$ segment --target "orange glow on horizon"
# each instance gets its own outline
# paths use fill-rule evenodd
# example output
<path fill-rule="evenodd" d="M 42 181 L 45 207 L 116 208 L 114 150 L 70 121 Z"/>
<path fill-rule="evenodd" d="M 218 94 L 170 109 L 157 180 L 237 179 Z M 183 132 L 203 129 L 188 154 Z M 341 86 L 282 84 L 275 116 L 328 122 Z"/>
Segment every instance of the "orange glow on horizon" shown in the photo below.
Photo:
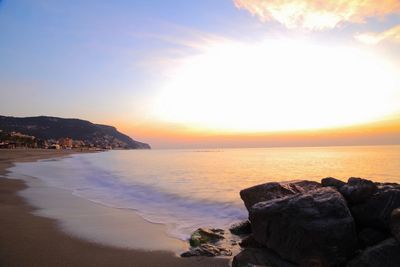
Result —
<path fill-rule="evenodd" d="M 320 146 L 343 145 L 359 145 L 400 144 L 400 115 L 391 119 L 365 124 L 355 125 L 348 127 L 343 127 L 327 129 L 295 131 L 265 132 L 251 133 L 219 133 L 194 131 L 178 125 L 168 125 L 149 123 L 133 126 L 126 122 L 117 124 L 119 130 L 128 134 L 135 139 L 148 142 L 156 148 L 181 147 L 257 147 L 280 146 Z"/>

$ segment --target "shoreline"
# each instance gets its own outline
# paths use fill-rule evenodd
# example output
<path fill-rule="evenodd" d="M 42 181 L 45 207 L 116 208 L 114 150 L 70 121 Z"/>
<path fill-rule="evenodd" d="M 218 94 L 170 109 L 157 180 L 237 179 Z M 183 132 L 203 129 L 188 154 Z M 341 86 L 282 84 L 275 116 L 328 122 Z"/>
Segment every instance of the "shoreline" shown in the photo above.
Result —
<path fill-rule="evenodd" d="M 8 168 L 12 167 L 15 162 L 23 162 L 62 157 L 81 152 L 77 151 L 55 151 L 22 149 L 24 150 L 0 150 L 0 175 L 4 177 L 0 181 L 0 209 L 1 213 L 0 222 L 0 259 L 0 266 L 150 266 L 228 266 L 229 259 L 217 258 L 179 258 L 173 252 L 161 251 L 147 251 L 136 249 L 119 248 L 95 243 L 79 238 L 70 235 L 61 230 L 56 220 L 45 217 L 34 215 L 38 210 L 33 207 L 22 197 L 17 193 L 29 187 L 23 180 L 5 178 Z"/>

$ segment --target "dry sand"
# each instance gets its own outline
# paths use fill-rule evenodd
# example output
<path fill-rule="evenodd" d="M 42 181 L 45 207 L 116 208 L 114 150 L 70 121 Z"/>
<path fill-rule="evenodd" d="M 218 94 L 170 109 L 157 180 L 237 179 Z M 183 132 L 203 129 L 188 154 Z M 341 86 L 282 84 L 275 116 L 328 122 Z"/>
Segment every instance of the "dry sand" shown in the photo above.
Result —
<path fill-rule="evenodd" d="M 43 267 L 48 266 L 133 266 L 142 267 L 162 266 L 166 267 L 171 266 L 228 266 L 228 259 L 206 258 L 178 258 L 171 252 L 154 252 L 138 250 L 116 248 L 97 244 L 76 238 L 66 234 L 59 230 L 56 220 L 33 215 L 34 209 L 24 199 L 17 195 L 17 192 L 26 188 L 26 184 L 21 180 L 0 178 L 0 266 L 10 267 L 15 266 L 22 267 L 39 266 Z M 14 162 L 33 161 L 41 159 L 67 156 L 75 151 L 25 150 L 0 150 L 0 175 L 4 175 L 7 168 L 12 167 Z M 139 228 L 144 228 L 142 223 Z M 147 224 L 149 228 L 152 224 Z"/>

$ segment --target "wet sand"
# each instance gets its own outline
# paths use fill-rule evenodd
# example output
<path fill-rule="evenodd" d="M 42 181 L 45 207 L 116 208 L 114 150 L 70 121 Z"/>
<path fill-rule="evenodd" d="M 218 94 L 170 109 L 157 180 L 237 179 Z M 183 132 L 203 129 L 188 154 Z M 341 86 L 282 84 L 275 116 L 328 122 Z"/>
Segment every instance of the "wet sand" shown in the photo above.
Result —
<path fill-rule="evenodd" d="M 135 266 L 140 267 L 167 266 L 228 266 L 228 259 L 196 258 L 183 258 L 177 257 L 171 252 L 134 250 L 101 245 L 71 236 L 63 232 L 55 220 L 34 215 L 35 209 L 31 206 L 21 197 L 16 193 L 28 187 L 22 180 L 0 178 L 0 266 L 17 266 L 21 267 L 32 266 Z M 71 151 L 25 150 L 0 150 L 0 175 L 6 174 L 6 169 L 12 166 L 14 162 L 34 161 L 40 159 L 52 158 L 66 156 L 77 152 Z M 145 224 L 141 222 L 136 229 L 140 231 L 150 231 L 154 227 L 149 222 Z"/>

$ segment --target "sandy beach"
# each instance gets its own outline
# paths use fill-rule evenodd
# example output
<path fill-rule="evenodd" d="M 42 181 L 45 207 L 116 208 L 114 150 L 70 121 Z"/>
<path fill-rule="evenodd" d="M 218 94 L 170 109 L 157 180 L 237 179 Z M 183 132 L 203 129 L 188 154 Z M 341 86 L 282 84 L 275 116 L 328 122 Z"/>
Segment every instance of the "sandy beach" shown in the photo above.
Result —
<path fill-rule="evenodd" d="M 34 215 L 35 209 L 27 203 L 25 199 L 19 196 L 17 192 L 26 189 L 27 185 L 22 180 L 2 178 L 0 180 L 0 266 L 80 266 L 177 266 L 228 266 L 228 259 L 195 258 L 185 259 L 177 257 L 171 252 L 135 250 L 106 246 L 80 239 L 60 231 L 59 226 L 55 220 Z M 6 175 L 8 168 L 12 167 L 14 162 L 22 162 L 66 156 L 78 152 L 70 151 L 28 150 L 0 150 L 0 176 Z M 151 232 L 157 226 L 137 220 L 139 225 L 137 229 L 144 232 Z"/>

